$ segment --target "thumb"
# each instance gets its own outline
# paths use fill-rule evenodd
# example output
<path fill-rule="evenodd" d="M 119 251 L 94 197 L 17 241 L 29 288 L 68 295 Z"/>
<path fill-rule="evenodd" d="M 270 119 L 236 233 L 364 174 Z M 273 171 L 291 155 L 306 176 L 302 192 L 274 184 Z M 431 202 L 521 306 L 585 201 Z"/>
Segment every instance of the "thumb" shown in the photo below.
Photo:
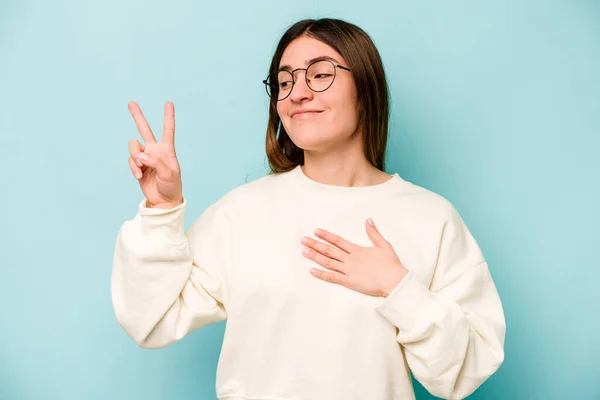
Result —
<path fill-rule="evenodd" d="M 138 160 L 144 165 L 155 170 L 157 175 L 159 179 L 164 180 L 168 179 L 171 175 L 171 170 L 165 165 L 163 161 L 154 154 L 142 152 L 138 156 Z"/>
<path fill-rule="evenodd" d="M 389 245 L 388 241 L 384 238 L 375 226 L 372 219 L 368 218 L 366 222 L 366 228 L 367 234 L 372 243 L 377 247 L 383 247 Z"/>

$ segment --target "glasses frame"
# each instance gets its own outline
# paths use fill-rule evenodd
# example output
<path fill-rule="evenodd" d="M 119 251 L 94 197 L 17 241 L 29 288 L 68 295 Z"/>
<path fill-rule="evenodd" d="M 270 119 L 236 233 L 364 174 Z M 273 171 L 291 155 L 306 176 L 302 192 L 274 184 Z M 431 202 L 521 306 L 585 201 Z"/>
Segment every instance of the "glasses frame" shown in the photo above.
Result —
<path fill-rule="evenodd" d="M 288 94 L 284 98 L 280 99 L 276 99 L 277 102 L 282 101 L 288 98 L 291 94 L 297 81 L 294 78 L 294 73 L 297 71 L 304 70 L 305 72 L 304 76 L 307 87 L 314 92 L 320 93 L 325 91 L 329 89 L 333 84 L 337 75 L 337 68 L 351 72 L 351 69 L 335 63 L 330 60 L 316 60 L 311 63 L 305 68 L 298 68 L 291 71 L 284 70 L 276 72 L 278 73 L 284 71 L 289 72 L 292 76 L 292 86 Z M 307 70 L 314 64 L 319 62 L 328 62 L 333 65 L 334 69 L 334 75 L 332 80 L 330 84 L 325 89 L 321 90 L 315 90 L 311 88 L 307 75 Z M 272 98 L 269 90 L 269 86 L 277 88 L 278 94 L 279 92 L 278 85 L 271 85 L 269 82 L 270 77 L 277 74 L 269 74 L 266 79 L 261 82 L 265 85 L 265 89 L 269 97 Z"/>

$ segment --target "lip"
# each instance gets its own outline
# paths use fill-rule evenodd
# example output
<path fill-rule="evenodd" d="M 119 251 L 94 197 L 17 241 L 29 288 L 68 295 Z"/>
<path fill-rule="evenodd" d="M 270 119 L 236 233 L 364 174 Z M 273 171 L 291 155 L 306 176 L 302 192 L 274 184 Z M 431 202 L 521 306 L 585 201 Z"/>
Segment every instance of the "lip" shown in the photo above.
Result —
<path fill-rule="evenodd" d="M 320 114 L 323 110 L 298 110 L 291 115 L 291 118 L 297 119 L 298 118 L 304 118 Z"/>

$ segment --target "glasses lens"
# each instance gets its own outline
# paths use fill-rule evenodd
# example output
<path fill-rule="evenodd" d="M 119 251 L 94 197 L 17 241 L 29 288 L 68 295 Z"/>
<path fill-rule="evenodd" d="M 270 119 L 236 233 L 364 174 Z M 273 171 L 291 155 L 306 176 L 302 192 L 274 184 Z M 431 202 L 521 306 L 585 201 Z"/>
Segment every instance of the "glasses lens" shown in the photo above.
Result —
<path fill-rule="evenodd" d="M 288 96 L 292 89 L 293 83 L 293 78 L 292 74 L 288 71 L 279 71 L 273 86 L 272 87 L 272 93 L 271 97 L 277 95 L 278 100 L 282 100 Z"/>
<path fill-rule="evenodd" d="M 293 85 L 292 78 L 292 74 L 286 71 L 281 71 L 277 74 L 270 74 L 266 80 L 266 90 L 269 96 L 272 98 L 276 97 L 279 100 L 286 98 L 289 94 Z"/>
<path fill-rule="evenodd" d="M 309 86 L 311 89 L 318 92 L 323 91 L 329 88 L 333 82 L 335 75 L 335 68 L 332 62 L 326 61 L 318 61 L 310 66 L 306 72 L 307 77 Z"/>

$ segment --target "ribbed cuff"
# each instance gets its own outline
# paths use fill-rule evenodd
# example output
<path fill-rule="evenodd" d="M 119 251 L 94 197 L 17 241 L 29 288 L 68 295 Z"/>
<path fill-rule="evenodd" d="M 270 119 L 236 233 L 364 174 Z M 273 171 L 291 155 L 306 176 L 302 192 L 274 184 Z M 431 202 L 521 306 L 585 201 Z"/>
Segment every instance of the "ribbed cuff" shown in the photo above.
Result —
<path fill-rule="evenodd" d="M 375 309 L 385 318 L 400 330 L 400 336 L 412 336 L 418 333 L 424 322 L 431 319 L 432 313 L 439 305 L 439 300 L 429 290 L 415 275 L 413 271 L 409 270 L 407 274 L 387 297 L 383 298 L 375 305 Z"/>
<path fill-rule="evenodd" d="M 184 224 L 184 220 L 185 208 L 188 201 L 184 197 L 182 204 L 170 209 L 150 208 L 146 207 L 146 199 L 143 199 L 138 206 L 138 213 L 136 217 L 140 220 L 143 234 L 148 236 L 152 231 L 159 230 L 167 237 L 172 239 L 174 243 L 180 243 L 185 241 Z"/>
<path fill-rule="evenodd" d="M 180 205 L 173 208 L 167 209 L 156 208 L 152 208 L 146 207 L 147 199 L 144 198 L 139 204 L 138 207 L 140 214 L 145 215 L 160 215 L 174 212 L 179 210 L 185 207 L 187 200 L 184 196 L 183 201 Z"/>

